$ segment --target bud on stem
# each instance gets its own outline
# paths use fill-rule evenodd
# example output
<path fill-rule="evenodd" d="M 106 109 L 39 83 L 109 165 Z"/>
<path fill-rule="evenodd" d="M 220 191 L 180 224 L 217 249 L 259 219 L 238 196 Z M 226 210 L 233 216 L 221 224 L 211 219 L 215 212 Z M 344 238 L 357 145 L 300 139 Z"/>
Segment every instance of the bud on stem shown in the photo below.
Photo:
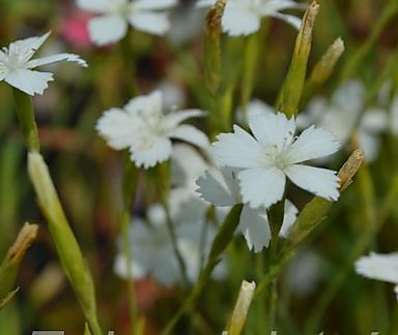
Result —
<path fill-rule="evenodd" d="M 292 61 L 286 78 L 279 95 L 276 106 L 279 111 L 286 114 L 289 118 L 295 115 L 298 109 L 303 91 L 305 79 L 307 71 L 307 67 L 312 41 L 312 33 L 316 17 L 319 11 L 319 4 L 315 1 L 313 1 L 305 12 L 301 27 L 297 37 Z"/>
<path fill-rule="evenodd" d="M 19 289 L 14 289 L 14 286 L 18 271 L 23 258 L 29 248 L 37 236 L 38 226 L 26 223 L 20 231 L 15 242 L 10 248 L 0 267 L 0 309 L 6 305 L 12 298 Z"/>
<path fill-rule="evenodd" d="M 243 329 L 253 297 L 256 286 L 255 282 L 251 282 L 243 281 L 241 285 L 240 291 L 231 319 L 227 334 L 230 335 L 240 335 Z"/>
<path fill-rule="evenodd" d="M 93 335 L 102 335 L 97 318 L 96 302 L 94 286 L 91 276 L 86 263 L 83 258 L 80 248 L 70 227 L 63 210 L 49 173 L 48 168 L 41 155 L 37 152 L 30 152 L 28 155 L 28 171 L 36 192 L 41 209 L 48 222 L 48 226 L 54 242 L 65 273 L 73 288 L 89 325 Z"/>

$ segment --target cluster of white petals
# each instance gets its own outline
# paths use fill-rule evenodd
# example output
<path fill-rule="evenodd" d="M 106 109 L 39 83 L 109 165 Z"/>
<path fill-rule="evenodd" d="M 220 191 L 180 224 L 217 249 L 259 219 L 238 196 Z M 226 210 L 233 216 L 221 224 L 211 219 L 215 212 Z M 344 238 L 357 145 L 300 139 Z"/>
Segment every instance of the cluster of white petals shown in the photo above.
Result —
<path fill-rule="evenodd" d="M 136 217 L 130 228 L 130 241 L 132 248 L 132 256 L 131 271 L 134 278 L 143 278 L 151 276 L 163 285 L 171 285 L 180 282 L 181 276 L 178 263 L 175 256 L 166 222 L 166 215 L 163 209 L 160 205 L 152 205 L 148 210 L 148 223 Z M 213 226 L 204 221 L 206 207 L 196 200 L 189 202 L 189 206 L 181 207 L 181 211 L 174 213 L 173 218 L 173 224 L 175 228 L 178 248 L 186 266 L 187 274 L 190 281 L 195 282 L 205 259 L 210 249 L 210 245 L 215 233 Z M 128 269 L 126 259 L 122 252 L 117 257 L 115 263 L 115 272 L 122 277 L 128 277 Z M 218 279 L 225 277 L 226 271 L 225 262 L 218 265 L 213 274 L 213 278 Z"/>
<path fill-rule="evenodd" d="M 161 91 L 156 91 L 151 94 L 137 97 L 132 99 L 123 109 L 113 108 L 105 112 L 103 116 L 99 119 L 96 127 L 100 135 L 107 141 L 108 145 L 117 150 L 129 149 L 131 153 L 131 158 L 137 167 L 149 168 L 169 159 L 172 153 L 172 144 L 171 139 L 176 139 L 185 141 L 198 146 L 206 148 L 209 145 L 207 136 L 195 127 L 181 123 L 189 118 L 203 116 L 204 112 L 197 110 L 185 110 L 177 112 L 172 112 L 165 114 L 163 111 L 163 99 Z"/>
<path fill-rule="evenodd" d="M 304 130 L 299 136 L 295 138 L 296 124 L 294 118 L 288 120 L 284 114 L 272 112 L 268 109 L 258 110 L 249 114 L 249 125 L 252 135 L 235 124 L 233 133 L 222 134 L 218 136 L 218 141 L 213 144 L 213 154 L 218 165 L 238 169 L 237 174 L 243 201 L 253 208 L 263 207 L 268 208 L 282 199 L 285 189 L 286 177 L 299 187 L 326 199 L 331 200 L 337 200 L 339 196 L 338 188 L 339 184 L 335 171 L 303 164 L 304 162 L 333 154 L 338 150 L 339 145 L 333 135 L 323 129 L 312 126 Z"/>
<path fill-rule="evenodd" d="M 237 179 L 237 170 L 229 168 L 224 168 L 220 170 L 214 168 L 209 170 L 197 180 L 198 191 L 203 199 L 211 203 L 217 207 L 224 207 L 229 208 L 237 204 L 244 203 L 240 193 L 239 183 Z M 239 225 L 237 230 L 241 232 L 245 238 L 249 249 L 255 252 L 261 252 L 264 247 L 268 247 L 271 239 L 271 231 L 265 207 L 253 208 L 246 204 L 242 208 Z M 290 230 L 295 221 L 298 210 L 288 199 L 285 203 L 285 207 L 283 223 L 279 235 L 280 237 L 287 238 Z"/>
<path fill-rule="evenodd" d="M 10 85 L 30 95 L 43 94 L 44 90 L 48 88 L 48 82 L 53 81 L 53 74 L 49 72 L 42 72 L 33 70 L 38 67 L 60 62 L 74 62 L 85 68 L 88 64 L 77 55 L 68 53 L 63 53 L 41 58 L 31 59 L 48 38 L 50 33 L 37 37 L 33 37 L 16 41 L 5 47 L 0 50 L 0 81 L 5 81 Z"/>
<path fill-rule="evenodd" d="M 227 0 L 222 20 L 222 30 L 232 36 L 247 35 L 257 32 L 260 29 L 262 17 L 272 17 L 280 19 L 290 24 L 297 29 L 299 29 L 301 23 L 300 19 L 292 15 L 280 13 L 281 11 L 291 9 L 303 9 L 302 5 L 292 0 Z M 217 0 L 200 0 L 196 3 L 200 7 L 205 7 L 214 5 Z"/>
<path fill-rule="evenodd" d="M 392 102 L 391 107 L 388 107 L 389 103 L 383 93 L 384 89 L 379 93 L 378 106 L 370 107 L 365 107 L 365 89 L 360 81 L 352 80 L 345 83 L 338 88 L 330 100 L 320 97 L 315 97 L 309 104 L 306 110 L 298 116 L 297 121 L 298 125 L 303 128 L 311 124 L 316 124 L 332 133 L 343 144 L 349 142 L 353 135 L 355 134 L 368 162 L 372 162 L 377 158 L 381 144 L 380 135 L 384 132 L 390 132 L 393 136 L 398 136 L 398 96 Z"/>
<path fill-rule="evenodd" d="M 395 292 L 398 300 L 398 253 L 386 254 L 380 254 L 372 253 L 368 256 L 365 256 L 360 258 L 355 264 L 355 268 L 357 273 L 365 277 L 395 284 Z"/>
<path fill-rule="evenodd" d="M 98 45 L 104 45 L 116 42 L 122 39 L 127 33 L 129 24 L 133 27 L 138 30 L 157 35 L 163 35 L 169 30 L 170 24 L 166 10 L 172 8 L 177 4 L 177 0 L 81 0 L 77 0 L 77 3 L 80 8 L 100 15 L 91 19 L 89 23 L 89 32 L 92 40 Z"/>

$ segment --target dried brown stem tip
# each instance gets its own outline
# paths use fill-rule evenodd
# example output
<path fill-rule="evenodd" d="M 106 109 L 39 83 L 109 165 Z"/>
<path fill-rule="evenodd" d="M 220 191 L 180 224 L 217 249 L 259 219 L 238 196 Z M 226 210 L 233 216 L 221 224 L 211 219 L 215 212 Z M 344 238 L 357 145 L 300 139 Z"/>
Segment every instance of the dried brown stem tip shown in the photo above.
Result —
<path fill-rule="evenodd" d="M 38 226 L 33 224 L 25 223 L 25 224 L 19 233 L 16 240 L 9 250 L 6 257 L 6 262 L 11 263 L 19 263 L 24 256 L 26 252 L 32 244 L 35 239 L 36 239 L 38 231 Z"/>
<path fill-rule="evenodd" d="M 340 170 L 338 174 L 338 176 L 340 180 L 340 191 L 344 191 L 352 182 L 352 180 L 353 176 L 357 173 L 364 160 L 364 154 L 362 150 L 360 149 L 356 149 L 350 156 Z"/>
<path fill-rule="evenodd" d="M 226 3 L 226 0 L 218 0 L 211 8 L 208 13 L 206 19 L 206 28 L 208 33 L 212 34 L 214 33 L 218 34 L 220 31 L 221 24 L 221 20 L 223 15 Z"/>

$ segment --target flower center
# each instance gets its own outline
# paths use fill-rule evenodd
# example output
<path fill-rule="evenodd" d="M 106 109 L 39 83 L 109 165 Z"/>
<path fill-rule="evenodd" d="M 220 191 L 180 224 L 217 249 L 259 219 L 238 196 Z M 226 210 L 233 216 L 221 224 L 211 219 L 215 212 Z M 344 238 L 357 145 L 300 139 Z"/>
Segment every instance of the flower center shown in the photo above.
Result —
<path fill-rule="evenodd" d="M 285 154 L 285 152 L 282 148 L 282 150 L 275 145 L 270 145 L 266 150 L 265 157 L 266 155 L 266 164 L 267 166 L 271 165 L 281 170 L 284 170 L 289 164 L 289 163 Z"/>

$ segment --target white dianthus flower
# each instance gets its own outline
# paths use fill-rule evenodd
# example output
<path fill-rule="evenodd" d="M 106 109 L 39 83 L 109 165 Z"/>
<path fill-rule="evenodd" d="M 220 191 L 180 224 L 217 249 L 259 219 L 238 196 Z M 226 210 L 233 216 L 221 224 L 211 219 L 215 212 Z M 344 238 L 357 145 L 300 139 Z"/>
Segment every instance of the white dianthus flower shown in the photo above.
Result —
<path fill-rule="evenodd" d="M 295 138 L 296 126 L 295 118 L 289 119 L 282 113 L 276 114 L 268 110 L 249 114 L 249 125 L 253 136 L 235 124 L 233 133 L 219 134 L 217 142 L 213 144 L 213 154 L 218 165 L 241 169 L 237 173 L 240 183 L 241 192 L 244 203 L 249 203 L 251 207 L 256 208 L 263 206 L 267 208 L 282 199 L 284 192 L 287 177 L 296 185 L 323 198 L 330 200 L 337 200 L 339 196 L 338 188 L 339 184 L 335 171 L 304 165 L 303 162 L 332 154 L 338 150 L 339 144 L 329 132 L 313 126 L 303 131 L 299 136 Z"/>
<path fill-rule="evenodd" d="M 197 110 L 188 110 L 176 112 L 171 112 L 167 114 L 163 114 L 163 100 L 161 92 L 156 91 L 148 95 L 140 96 L 132 99 L 123 109 L 113 108 L 105 112 L 103 116 L 99 119 L 96 127 L 101 136 L 106 139 L 107 143 L 116 150 L 129 149 L 131 153 L 131 160 L 139 167 L 149 168 L 169 159 L 172 153 L 172 144 L 171 139 L 175 139 L 182 140 L 201 147 L 208 147 L 208 139 L 206 135 L 196 128 L 190 125 L 181 125 L 182 122 L 189 118 L 203 116 L 204 112 Z"/>
<path fill-rule="evenodd" d="M 138 30 L 157 35 L 163 35 L 169 30 L 170 26 L 168 15 L 163 11 L 176 5 L 177 0 L 81 0 L 77 0 L 78 6 L 85 10 L 100 14 L 89 21 L 89 32 L 92 40 L 99 45 L 104 45 L 116 42 L 120 40 L 126 35 L 129 24 Z"/>
<path fill-rule="evenodd" d="M 35 59 L 31 59 L 37 51 L 49 37 L 50 33 L 37 37 L 33 37 L 16 41 L 5 47 L 0 50 L 0 81 L 3 81 L 29 95 L 42 94 L 48 86 L 48 82 L 53 81 L 53 74 L 49 72 L 41 72 L 33 70 L 37 67 L 65 61 L 70 62 L 74 62 L 86 68 L 87 63 L 75 54 L 65 53 L 57 54 L 50 56 Z"/>
<path fill-rule="evenodd" d="M 301 22 L 299 18 L 291 15 L 280 13 L 280 11 L 297 8 L 301 9 L 304 7 L 292 0 L 229 0 L 226 4 L 222 20 L 222 30 L 232 36 L 247 35 L 257 32 L 260 28 L 262 18 L 267 16 L 277 18 L 287 22 L 297 29 L 299 29 Z M 197 4 L 200 7 L 211 6 L 215 4 L 217 0 L 199 0 Z"/>

